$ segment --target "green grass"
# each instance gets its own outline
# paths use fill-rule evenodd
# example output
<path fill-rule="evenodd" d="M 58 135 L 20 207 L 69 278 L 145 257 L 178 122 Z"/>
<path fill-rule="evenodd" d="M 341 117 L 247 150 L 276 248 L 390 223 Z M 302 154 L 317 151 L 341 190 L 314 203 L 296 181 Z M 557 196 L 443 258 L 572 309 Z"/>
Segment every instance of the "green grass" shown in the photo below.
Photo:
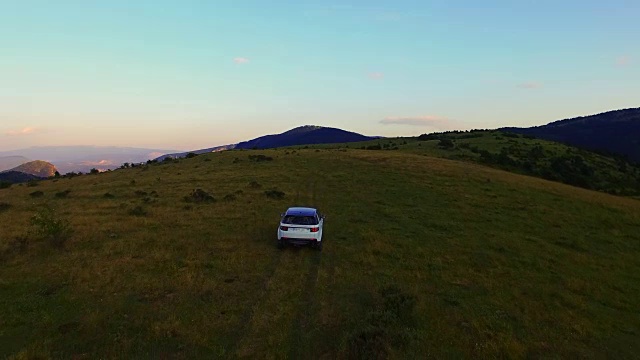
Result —
<path fill-rule="evenodd" d="M 209 358 L 345 358 L 375 354 L 390 358 L 455 357 L 633 357 L 640 352 L 640 255 L 640 202 L 468 163 L 426 156 L 414 141 L 400 151 L 341 150 L 328 148 L 302 150 L 230 151 L 142 167 L 40 183 L 41 197 L 32 198 L 30 188 L 14 186 L 0 191 L 0 203 L 8 204 L 0 215 L 0 357 Z M 276 249 L 275 234 L 280 212 L 292 205 L 315 205 L 327 214 L 323 252 L 305 248 Z M 69 221 L 74 233 L 61 249 L 32 236 L 30 219 L 43 204 L 49 205 L 58 217 Z M 236 198 L 213 202 L 185 202 L 197 188 L 220 200 L 233 193 Z M 273 161 L 251 162 L 248 155 L 272 156 Z M 264 194 L 274 188 L 286 194 L 278 200 Z M 68 198 L 54 195 L 72 188 Z M 135 216 L 137 207 L 144 209 L 144 216 Z"/>
<path fill-rule="evenodd" d="M 387 138 L 358 143 L 342 144 L 314 145 L 313 148 L 388 150 L 394 150 L 449 159 L 473 162 L 527 175 L 535 176 L 576 186 L 624 196 L 640 196 L 640 166 L 612 156 L 608 156 L 557 143 L 494 130 L 475 130 L 471 132 L 452 132 L 423 135 L 418 138 Z M 448 148 L 441 145 L 440 138 L 451 141 L 452 146 Z"/>

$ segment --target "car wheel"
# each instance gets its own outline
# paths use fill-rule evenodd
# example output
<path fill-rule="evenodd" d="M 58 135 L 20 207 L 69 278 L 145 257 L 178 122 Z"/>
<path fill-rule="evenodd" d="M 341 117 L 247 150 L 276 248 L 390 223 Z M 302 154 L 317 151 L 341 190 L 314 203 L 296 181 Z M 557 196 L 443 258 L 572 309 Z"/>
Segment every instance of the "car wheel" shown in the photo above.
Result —
<path fill-rule="evenodd" d="M 279 249 L 283 249 L 285 248 L 285 244 L 283 240 L 278 240 L 277 244 L 277 248 Z"/>
<path fill-rule="evenodd" d="M 315 244 L 315 248 L 319 251 L 322 251 L 322 245 L 323 243 L 321 242 L 319 242 Z"/>

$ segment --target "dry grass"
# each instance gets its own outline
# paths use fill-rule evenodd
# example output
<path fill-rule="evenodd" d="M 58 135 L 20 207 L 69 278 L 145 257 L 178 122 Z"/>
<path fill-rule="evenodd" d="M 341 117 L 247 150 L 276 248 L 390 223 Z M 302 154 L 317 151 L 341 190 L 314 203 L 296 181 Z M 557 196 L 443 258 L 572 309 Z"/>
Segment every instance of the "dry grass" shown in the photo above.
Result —
<path fill-rule="evenodd" d="M 365 319 L 380 310 L 380 290 L 392 285 L 416 299 L 412 327 L 383 329 L 386 335 L 380 341 L 387 356 L 399 358 L 430 356 L 439 357 L 632 357 L 640 351 L 636 339 L 640 331 L 640 320 L 634 315 L 640 307 L 640 202 L 470 164 L 407 153 L 353 150 L 234 151 L 205 155 L 178 162 L 39 183 L 42 198 L 30 198 L 31 188 L 18 186 L 0 190 L 0 203 L 10 204 L 0 217 L 0 357 L 162 357 L 185 358 L 237 357 L 348 358 L 353 337 L 364 332 Z M 328 216 L 323 253 L 305 249 L 276 250 L 275 231 L 280 212 L 292 205 L 318 205 Z M 16 240 L 29 235 L 29 219 L 42 203 L 53 207 L 59 216 L 70 221 L 74 233 L 62 250 L 31 238 L 26 251 L 17 251 Z M 183 198 L 199 188 L 218 199 L 234 193 L 236 200 L 211 203 L 186 203 Z M 286 193 L 285 199 L 269 199 L 264 189 L 278 189 Z M 243 161 L 249 153 L 268 156 L 274 160 L 259 162 Z M 132 216 L 129 211 L 141 205 L 148 212 L 145 216 Z M 54 196 L 71 188 L 66 198 Z"/>

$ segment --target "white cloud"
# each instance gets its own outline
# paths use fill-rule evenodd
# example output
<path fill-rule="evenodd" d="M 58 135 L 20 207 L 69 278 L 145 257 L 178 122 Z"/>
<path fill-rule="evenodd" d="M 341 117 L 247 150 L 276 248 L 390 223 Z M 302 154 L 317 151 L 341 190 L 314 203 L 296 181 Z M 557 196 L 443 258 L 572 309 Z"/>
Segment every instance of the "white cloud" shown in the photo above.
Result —
<path fill-rule="evenodd" d="M 630 65 L 632 61 L 631 57 L 627 55 L 623 55 L 625 56 L 619 56 L 616 60 L 616 65 L 620 67 L 624 67 Z"/>
<path fill-rule="evenodd" d="M 545 86 L 541 83 L 537 82 L 526 82 L 518 85 L 519 88 L 524 89 L 539 89 L 544 87 Z"/>
<path fill-rule="evenodd" d="M 21 129 L 15 130 L 10 130 L 6 132 L 5 131 L 5 135 L 10 136 L 20 136 L 29 135 L 35 133 L 38 129 L 34 127 L 26 127 Z"/>
<path fill-rule="evenodd" d="M 377 80 L 383 79 L 385 75 L 381 72 L 371 72 L 373 73 L 369 73 L 368 76 L 370 79 Z"/>
<path fill-rule="evenodd" d="M 428 116 L 404 117 L 388 117 L 380 121 L 381 124 L 388 125 L 400 125 L 421 126 L 439 128 L 449 127 L 450 123 L 450 119 L 443 117 L 432 115 L 426 115 Z"/>
<path fill-rule="evenodd" d="M 237 64 L 245 64 L 250 62 L 251 61 L 247 58 L 243 57 L 237 57 L 232 60 Z"/>

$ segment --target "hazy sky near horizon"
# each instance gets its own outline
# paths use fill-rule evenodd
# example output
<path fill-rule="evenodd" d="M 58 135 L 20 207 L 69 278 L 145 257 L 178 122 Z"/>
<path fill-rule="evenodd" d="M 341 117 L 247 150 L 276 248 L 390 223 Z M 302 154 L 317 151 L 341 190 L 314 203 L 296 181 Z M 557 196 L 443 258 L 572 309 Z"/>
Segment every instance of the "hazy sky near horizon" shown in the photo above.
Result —
<path fill-rule="evenodd" d="M 195 1 L 128 0 L 90 1 L 0 1 L 0 151 L 32 146 L 59 145 L 114 145 L 187 150 L 227 144 L 308 124 L 338 127 L 370 135 L 398 136 L 445 130 L 538 125 L 565 118 L 640 105 L 640 1 L 634 0 L 535 0 L 337 1 Z"/>

